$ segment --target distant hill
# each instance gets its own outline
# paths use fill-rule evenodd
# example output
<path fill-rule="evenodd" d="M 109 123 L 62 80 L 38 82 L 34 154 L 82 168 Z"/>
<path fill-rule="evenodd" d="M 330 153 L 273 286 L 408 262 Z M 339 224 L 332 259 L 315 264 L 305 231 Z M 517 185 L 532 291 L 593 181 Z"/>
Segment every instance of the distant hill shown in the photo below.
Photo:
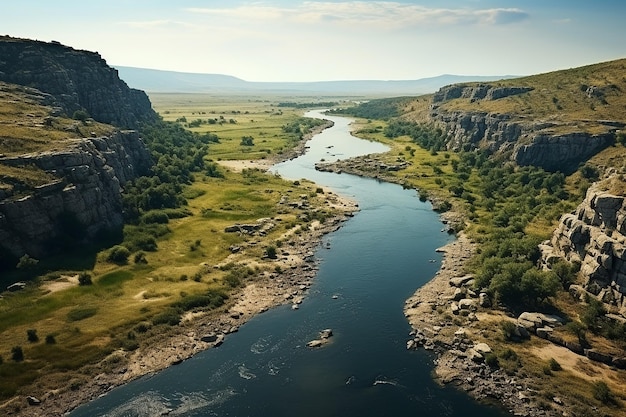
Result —
<path fill-rule="evenodd" d="M 445 85 L 456 83 L 476 81 L 491 81 L 512 78 L 514 76 L 477 76 L 445 75 L 414 80 L 364 80 L 342 81 L 300 82 L 249 82 L 229 75 L 189 73 L 120 66 L 116 66 L 120 77 L 131 87 L 154 93 L 176 92 L 185 93 L 236 93 L 257 92 L 291 94 L 305 93 L 378 96 L 401 95 L 414 95 L 431 93 Z"/>

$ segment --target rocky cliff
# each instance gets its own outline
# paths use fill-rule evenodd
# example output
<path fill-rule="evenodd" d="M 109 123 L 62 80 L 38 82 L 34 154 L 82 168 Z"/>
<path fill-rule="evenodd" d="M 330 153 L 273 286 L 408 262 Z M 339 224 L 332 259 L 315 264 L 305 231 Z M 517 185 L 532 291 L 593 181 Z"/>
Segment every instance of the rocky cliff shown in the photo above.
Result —
<path fill-rule="evenodd" d="M 149 171 L 152 163 L 149 152 L 137 131 L 119 129 L 139 127 L 141 123 L 154 121 L 158 119 L 145 93 L 129 88 L 98 54 L 74 49 L 59 44 L 0 37 L 0 124 L 3 128 L 0 138 L 0 268 L 13 268 L 19 258 L 26 254 L 39 259 L 77 244 L 89 242 L 108 232 L 120 233 L 123 225 L 121 190 L 126 182 Z M 71 120 L 76 109 L 86 111 L 94 120 Z"/>
<path fill-rule="evenodd" d="M 154 121 L 157 117 L 146 94 L 142 91 L 129 88 L 119 77 L 117 70 L 109 67 L 99 54 L 75 49 L 54 42 L 50 43 L 0 36 L 0 81 L 32 87 L 51 95 L 60 103 L 65 113 L 71 117 L 78 110 L 85 110 L 91 117 L 100 122 L 114 125 L 121 128 L 137 128 L 140 123 Z"/>
<path fill-rule="evenodd" d="M 476 85 L 455 85 L 444 87 L 434 94 L 429 115 L 430 119 L 441 126 L 448 135 L 446 146 L 451 150 L 487 149 L 492 152 L 506 154 L 519 165 L 532 165 L 541 167 L 547 170 L 568 173 L 575 171 L 580 164 L 598 152 L 614 143 L 616 127 L 623 127 L 623 123 L 597 122 L 605 129 L 599 129 L 600 133 L 577 128 L 578 122 L 566 122 L 549 118 L 543 119 L 521 114 L 495 111 L 477 111 L 481 103 L 490 102 L 523 95 L 532 91 L 533 87 L 521 86 L 512 86 L 502 87 L 485 84 Z M 472 103 L 471 110 L 458 110 L 459 106 L 449 105 L 454 99 Z M 497 106 L 483 106 L 490 108 Z"/>
<path fill-rule="evenodd" d="M 560 258 L 581 264 L 580 274 L 582 281 L 581 286 L 573 285 L 571 289 L 578 297 L 587 293 L 606 303 L 612 310 L 626 316 L 626 212 L 625 197 L 611 192 L 605 181 L 593 185 L 587 192 L 586 197 L 574 212 L 563 215 L 551 240 L 541 245 L 544 264 L 550 265 Z"/>
<path fill-rule="evenodd" d="M 92 239 L 101 232 L 120 231 L 123 222 L 122 211 L 121 186 L 127 181 L 147 172 L 151 165 L 150 155 L 136 131 L 120 131 L 108 137 L 78 139 L 71 141 L 64 150 L 0 158 L 0 164 L 15 167 L 34 166 L 56 177 L 54 181 L 39 186 L 27 193 L 3 192 L 0 196 L 0 246 L 7 256 L 17 258 L 25 254 L 39 258 L 59 249 L 66 243 L 74 243 Z"/>

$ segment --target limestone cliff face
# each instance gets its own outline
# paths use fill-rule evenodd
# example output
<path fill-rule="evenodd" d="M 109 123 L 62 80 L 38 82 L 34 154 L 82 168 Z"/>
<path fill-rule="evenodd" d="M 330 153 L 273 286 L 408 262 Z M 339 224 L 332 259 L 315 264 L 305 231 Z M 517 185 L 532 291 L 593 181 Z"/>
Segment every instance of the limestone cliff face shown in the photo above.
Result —
<path fill-rule="evenodd" d="M 580 274 L 583 278 L 582 290 L 594 295 L 599 299 L 612 306 L 626 316 L 626 212 L 625 197 L 611 194 L 603 190 L 600 184 L 596 183 L 588 191 L 584 200 L 574 212 L 563 215 L 550 241 L 541 245 L 544 261 L 548 266 L 560 257 L 571 262 L 579 262 L 581 266 Z"/>
<path fill-rule="evenodd" d="M 63 150 L 0 158 L 0 163 L 13 166 L 26 166 L 33 165 L 55 175 L 59 180 L 38 187 L 26 195 L 0 194 L 0 248 L 17 258 L 26 253 L 37 258 L 43 257 L 59 248 L 55 241 L 70 238 L 76 241 L 87 241 L 103 231 L 120 230 L 123 222 L 122 211 L 121 186 L 129 180 L 146 173 L 151 165 L 150 155 L 136 131 L 120 131 L 108 137 L 77 139 Z"/>
<path fill-rule="evenodd" d="M 52 95 L 61 105 L 64 112 L 71 117 L 75 111 L 84 109 L 97 121 L 125 128 L 137 128 L 139 123 L 154 121 L 157 117 L 146 94 L 142 91 L 129 88 L 119 77 L 116 69 L 110 68 L 98 53 L 78 50 L 56 43 L 48 43 L 0 36 L 0 81 L 32 87 Z"/>
<path fill-rule="evenodd" d="M 592 134 L 583 132 L 565 133 L 557 133 L 562 126 L 555 123 L 528 119 L 524 116 L 501 113 L 447 111 L 441 105 L 447 101 L 460 98 L 468 99 L 472 102 L 479 100 L 497 100 L 514 95 L 523 94 L 533 89 L 529 87 L 496 87 L 481 84 L 476 86 L 453 85 L 441 88 L 433 97 L 429 119 L 441 125 L 448 134 L 446 145 L 449 150 L 462 150 L 487 149 L 493 152 L 506 154 L 519 165 L 529 165 L 538 166 L 550 171 L 558 171 L 570 173 L 576 170 L 579 164 L 613 143 L 615 139 L 614 133 Z"/>

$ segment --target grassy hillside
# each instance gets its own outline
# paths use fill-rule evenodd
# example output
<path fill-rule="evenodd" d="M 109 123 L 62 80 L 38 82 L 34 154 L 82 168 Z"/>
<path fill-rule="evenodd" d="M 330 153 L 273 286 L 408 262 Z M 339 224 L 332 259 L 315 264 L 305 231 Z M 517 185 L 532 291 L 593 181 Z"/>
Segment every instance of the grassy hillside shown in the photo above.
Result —
<path fill-rule="evenodd" d="M 441 113 L 454 111 L 509 114 L 514 116 L 514 120 L 539 121 L 555 124 L 554 129 L 580 130 L 595 133 L 603 132 L 616 127 L 612 122 L 624 123 L 626 119 L 626 59 L 612 61 L 576 68 L 519 78 L 487 83 L 465 83 L 460 85 L 470 87 L 485 85 L 496 87 L 531 87 L 532 91 L 495 100 L 472 100 L 468 98 L 458 98 L 441 103 L 438 109 Z M 404 109 L 409 111 L 406 117 L 417 121 L 425 119 L 429 109 L 422 100 L 416 100 Z"/>

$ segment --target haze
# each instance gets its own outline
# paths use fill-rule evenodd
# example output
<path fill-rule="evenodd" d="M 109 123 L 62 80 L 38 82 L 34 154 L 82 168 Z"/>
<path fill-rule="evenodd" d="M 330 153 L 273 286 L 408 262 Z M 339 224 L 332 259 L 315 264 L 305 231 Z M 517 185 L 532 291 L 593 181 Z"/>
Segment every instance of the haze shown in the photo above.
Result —
<path fill-rule="evenodd" d="M 402 1 L 260 1 L 144 0 L 72 1 L 23 0 L 3 3 L 0 9 L 0 24 L 3 34 L 46 41 L 55 40 L 78 49 L 98 51 L 109 65 L 115 65 L 199 73 L 227 74 L 250 81 L 400 80 L 416 79 L 444 74 L 473 75 L 525 75 L 579 66 L 626 56 L 626 26 L 622 23 L 626 10 L 626 2 L 605 0 L 591 2 L 579 0 L 544 0 Z"/>

